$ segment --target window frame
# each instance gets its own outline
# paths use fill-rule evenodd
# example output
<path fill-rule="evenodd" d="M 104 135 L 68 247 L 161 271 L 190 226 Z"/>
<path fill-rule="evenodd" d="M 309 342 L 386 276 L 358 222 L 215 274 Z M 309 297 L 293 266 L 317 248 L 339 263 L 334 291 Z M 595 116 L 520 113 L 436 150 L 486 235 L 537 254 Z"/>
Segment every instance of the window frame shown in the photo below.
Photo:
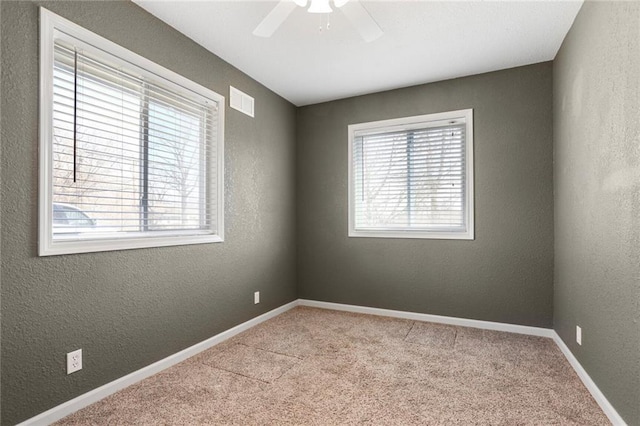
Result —
<path fill-rule="evenodd" d="M 425 239 L 475 240 L 474 207 L 474 178 L 473 109 L 460 110 L 360 123 L 348 125 L 348 237 L 355 237 Z M 464 120 L 466 128 L 465 139 L 465 181 L 464 218 L 467 226 L 465 232 L 439 231 L 420 229 L 411 229 L 401 230 L 393 228 L 368 229 L 356 228 L 355 219 L 356 199 L 355 195 L 356 191 L 354 155 L 355 132 L 365 132 L 378 133 L 404 129 L 408 130 L 432 127 L 450 123 L 455 120 Z"/>
<path fill-rule="evenodd" d="M 224 147 L 225 97 L 153 62 L 82 27 L 40 6 L 40 74 L 39 161 L 39 187 L 38 252 L 39 256 L 94 252 L 169 246 L 224 242 Z M 53 98 L 54 40 L 58 38 L 73 38 L 89 51 L 102 53 L 108 59 L 115 58 L 142 76 L 167 80 L 184 90 L 217 104 L 217 128 L 215 146 L 204 158 L 210 168 L 215 164 L 215 174 L 211 168 L 206 202 L 212 204 L 211 213 L 215 218 L 208 229 L 204 230 L 165 232 L 161 235 L 140 234 L 136 236 L 84 239 L 54 240 L 53 234 Z"/>

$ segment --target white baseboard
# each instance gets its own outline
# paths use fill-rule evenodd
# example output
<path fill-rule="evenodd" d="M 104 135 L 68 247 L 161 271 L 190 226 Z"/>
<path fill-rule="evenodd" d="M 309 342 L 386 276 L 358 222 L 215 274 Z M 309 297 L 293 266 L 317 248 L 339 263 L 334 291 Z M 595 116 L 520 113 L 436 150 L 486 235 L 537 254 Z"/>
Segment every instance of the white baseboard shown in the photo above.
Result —
<path fill-rule="evenodd" d="M 318 301 L 299 299 L 299 305 L 327 309 L 382 316 L 437 323 L 483 329 L 508 332 L 529 335 L 552 338 L 554 333 L 553 329 L 485 321 L 444 316 L 376 308 Z"/>
<path fill-rule="evenodd" d="M 296 300 L 229 329 L 201 342 L 145 367 L 97 388 L 44 412 L 21 423 L 17 426 L 33 426 L 48 425 L 108 396 L 120 390 L 155 374 L 189 358 L 263 322 L 279 315 L 297 306 L 299 302 Z"/>
<path fill-rule="evenodd" d="M 626 422 L 625 422 L 588 374 L 564 342 L 557 333 L 553 330 L 553 339 L 567 359 L 585 386 L 589 391 L 600 407 L 614 426 L 626 426 Z"/>
<path fill-rule="evenodd" d="M 302 299 L 298 299 L 241 324 L 157 362 L 77 397 L 25 421 L 17 426 L 34 426 L 47 425 L 67 416 L 122 389 L 187 359 L 267 320 L 277 316 L 297 306 L 303 306 L 413 320 L 508 332 L 552 338 L 558 346 L 598 404 L 614 426 L 627 426 L 624 421 L 590 377 L 556 332 L 552 329 L 443 316 L 352 305 Z"/>
<path fill-rule="evenodd" d="M 552 338 L 570 363 L 585 386 L 614 426 L 627 426 L 624 421 L 587 373 L 556 332 L 552 329 L 518 325 L 468 319 L 435 315 L 368 307 L 310 300 L 298 299 L 299 305 L 319 308 L 390 317 L 468 327 L 508 332 Z"/>

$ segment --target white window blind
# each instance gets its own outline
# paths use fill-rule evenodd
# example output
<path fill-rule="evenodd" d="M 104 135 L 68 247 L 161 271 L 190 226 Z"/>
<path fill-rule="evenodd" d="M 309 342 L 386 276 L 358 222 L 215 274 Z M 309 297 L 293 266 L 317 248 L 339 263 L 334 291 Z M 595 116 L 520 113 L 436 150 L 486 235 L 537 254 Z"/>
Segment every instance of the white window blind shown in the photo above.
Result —
<path fill-rule="evenodd" d="M 49 156 L 48 194 L 45 245 L 51 247 L 67 245 L 68 249 L 53 250 L 54 254 L 61 252 L 91 251 L 216 241 L 222 239 L 221 128 L 220 98 L 216 95 L 207 97 L 100 49 L 94 49 L 85 42 L 65 34 L 53 39 L 50 120 L 51 130 L 46 152 Z M 90 242 L 85 251 L 77 245 Z M 200 240 L 183 237 L 216 237 Z"/>
<path fill-rule="evenodd" d="M 350 231 L 352 236 L 378 236 L 468 239 L 472 232 L 471 204 L 472 200 L 472 172 L 469 128 L 471 110 L 462 114 L 458 112 L 355 125 L 350 128 L 351 148 L 351 170 Z"/>

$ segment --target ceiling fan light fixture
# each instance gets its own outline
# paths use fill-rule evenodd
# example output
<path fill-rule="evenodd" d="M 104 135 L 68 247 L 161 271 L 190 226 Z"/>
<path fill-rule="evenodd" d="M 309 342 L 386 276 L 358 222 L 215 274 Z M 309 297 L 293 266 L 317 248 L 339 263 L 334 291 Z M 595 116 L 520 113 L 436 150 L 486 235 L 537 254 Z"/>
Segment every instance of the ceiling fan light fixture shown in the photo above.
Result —
<path fill-rule="evenodd" d="M 334 3 L 335 7 L 340 8 L 346 4 L 349 0 L 334 0 Z"/>
<path fill-rule="evenodd" d="M 330 7 L 329 0 L 311 0 L 311 4 L 308 10 L 309 13 L 330 13 L 334 10 Z"/>
<path fill-rule="evenodd" d="M 293 0 L 295 4 L 299 6 L 300 7 L 306 7 L 307 3 L 307 0 Z"/>

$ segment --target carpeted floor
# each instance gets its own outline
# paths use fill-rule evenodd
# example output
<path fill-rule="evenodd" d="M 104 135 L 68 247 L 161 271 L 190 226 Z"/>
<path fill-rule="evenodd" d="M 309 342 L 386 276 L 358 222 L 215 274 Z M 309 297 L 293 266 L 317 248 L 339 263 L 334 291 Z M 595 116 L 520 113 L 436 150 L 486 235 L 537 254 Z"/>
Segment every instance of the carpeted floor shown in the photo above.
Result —
<path fill-rule="evenodd" d="M 345 424 L 424 425 L 603 425 L 610 423 L 551 339 L 414 321 L 298 307 L 235 337 L 186 361 L 115 394 L 60 421 L 58 425 L 186 425 L 209 424 L 259 425 L 272 424 L 328 425 Z"/>

